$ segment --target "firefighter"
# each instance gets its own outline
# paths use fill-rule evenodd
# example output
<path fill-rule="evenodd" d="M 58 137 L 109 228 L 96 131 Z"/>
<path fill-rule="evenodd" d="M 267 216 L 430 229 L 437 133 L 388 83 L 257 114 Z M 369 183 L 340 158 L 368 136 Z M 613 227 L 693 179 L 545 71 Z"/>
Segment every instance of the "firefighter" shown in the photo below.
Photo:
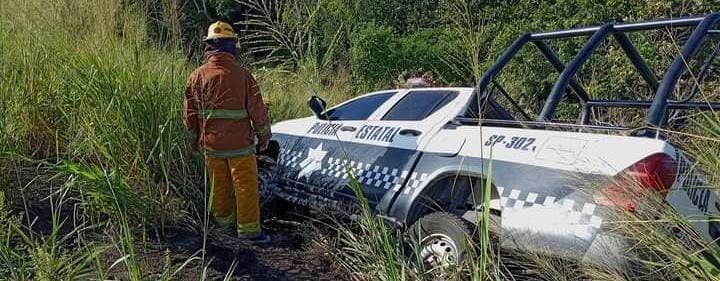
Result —
<path fill-rule="evenodd" d="M 260 221 L 258 174 L 255 153 L 267 149 L 271 135 L 269 118 L 256 81 L 247 69 L 240 66 L 234 56 L 238 37 L 229 24 L 218 21 L 211 25 L 205 38 L 206 63 L 192 72 L 187 81 L 183 111 L 184 124 L 190 134 L 192 147 L 204 155 L 211 185 L 210 208 L 215 224 L 222 228 L 236 228 L 239 237 L 257 243 L 270 242 L 270 237 L 262 231 Z"/>

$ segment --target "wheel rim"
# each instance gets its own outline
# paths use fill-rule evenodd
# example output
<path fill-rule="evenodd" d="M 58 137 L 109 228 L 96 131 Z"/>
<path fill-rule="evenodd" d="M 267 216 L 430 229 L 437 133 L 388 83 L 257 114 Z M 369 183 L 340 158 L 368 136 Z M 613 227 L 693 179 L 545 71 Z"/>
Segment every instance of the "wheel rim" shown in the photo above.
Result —
<path fill-rule="evenodd" d="M 423 238 L 420 244 L 422 249 L 420 257 L 425 266 L 431 268 L 444 267 L 456 264 L 458 259 L 458 250 L 455 242 L 447 235 L 436 233 Z"/>

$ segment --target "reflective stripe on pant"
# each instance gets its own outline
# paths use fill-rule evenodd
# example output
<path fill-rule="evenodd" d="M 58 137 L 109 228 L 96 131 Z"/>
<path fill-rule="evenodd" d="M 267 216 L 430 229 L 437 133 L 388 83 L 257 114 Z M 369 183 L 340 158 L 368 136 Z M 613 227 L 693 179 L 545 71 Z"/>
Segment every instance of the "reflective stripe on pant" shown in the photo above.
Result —
<path fill-rule="evenodd" d="M 208 170 L 212 188 L 210 205 L 212 214 L 218 224 L 223 225 L 231 225 L 235 216 L 236 219 L 237 229 L 239 236 L 253 236 L 261 233 L 260 219 L 257 163 L 254 155 L 249 156 L 225 158 L 213 157 L 206 157 L 206 165 Z"/>

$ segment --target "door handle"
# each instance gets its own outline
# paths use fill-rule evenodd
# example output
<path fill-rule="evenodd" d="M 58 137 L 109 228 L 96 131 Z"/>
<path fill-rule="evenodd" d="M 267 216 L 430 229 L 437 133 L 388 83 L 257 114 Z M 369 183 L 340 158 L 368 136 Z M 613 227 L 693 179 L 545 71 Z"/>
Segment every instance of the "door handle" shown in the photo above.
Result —
<path fill-rule="evenodd" d="M 414 136 L 418 136 L 422 134 L 422 132 L 417 130 L 411 129 L 404 129 L 400 131 L 399 132 L 400 135 L 405 135 L 405 136 L 409 135 Z"/>
<path fill-rule="evenodd" d="M 340 128 L 341 131 L 352 132 L 353 132 L 357 130 L 355 127 L 351 126 L 344 126 Z"/>

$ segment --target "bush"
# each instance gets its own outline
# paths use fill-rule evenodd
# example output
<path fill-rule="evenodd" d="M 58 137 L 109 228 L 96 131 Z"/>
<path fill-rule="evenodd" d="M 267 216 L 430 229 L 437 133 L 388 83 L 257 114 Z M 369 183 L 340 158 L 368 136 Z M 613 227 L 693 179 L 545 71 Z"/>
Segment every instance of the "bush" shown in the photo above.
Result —
<path fill-rule="evenodd" d="M 401 47 L 398 57 L 402 58 L 399 64 L 402 71 L 409 71 L 418 69 L 429 70 L 436 74 L 435 79 L 445 84 L 462 85 L 466 85 L 472 82 L 471 77 L 466 76 L 464 72 L 458 71 L 459 66 L 455 65 L 458 57 L 462 56 L 461 44 L 458 35 L 448 29 L 440 28 L 423 29 L 399 39 Z"/>
<path fill-rule="evenodd" d="M 423 28 L 428 28 L 437 26 L 438 22 L 438 10 L 441 1 L 437 0 L 359 0 L 354 2 L 353 10 L 356 16 L 355 20 L 359 25 L 368 22 L 374 22 L 380 25 L 388 27 L 396 34 L 404 34 L 411 33 Z"/>
<path fill-rule="evenodd" d="M 405 71 L 415 71 L 420 69 L 436 73 L 436 79 L 447 84 L 467 84 L 470 79 L 453 64 L 461 54 L 458 35 L 447 29 L 440 28 L 430 29 L 423 29 L 403 37 L 399 37 L 393 34 L 389 28 L 379 26 L 375 24 L 369 24 L 354 34 L 351 64 L 353 72 L 360 88 L 367 90 L 376 90 L 382 88 L 393 87 L 392 83 L 399 74 Z"/>
<path fill-rule="evenodd" d="M 399 74 L 400 65 L 401 45 L 390 29 L 386 27 L 382 27 L 375 24 L 370 24 L 356 32 L 353 36 L 353 47 L 351 53 L 351 68 L 360 88 L 369 89 L 376 89 L 387 85 L 387 82 Z"/>

